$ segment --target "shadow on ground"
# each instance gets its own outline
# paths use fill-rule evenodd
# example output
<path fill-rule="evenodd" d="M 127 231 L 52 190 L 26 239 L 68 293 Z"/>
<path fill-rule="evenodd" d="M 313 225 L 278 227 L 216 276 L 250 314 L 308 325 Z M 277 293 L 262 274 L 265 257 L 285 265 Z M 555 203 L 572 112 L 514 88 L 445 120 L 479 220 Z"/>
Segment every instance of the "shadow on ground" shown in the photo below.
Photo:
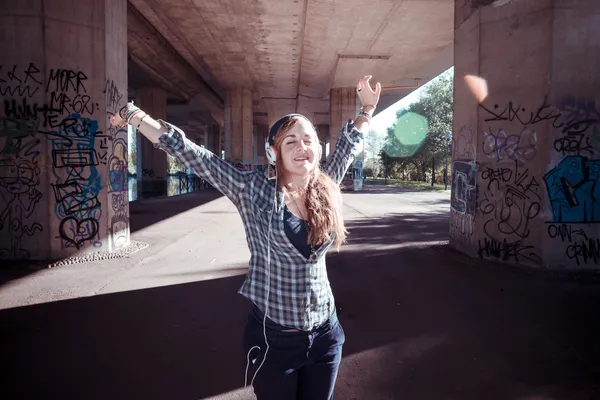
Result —
<path fill-rule="evenodd" d="M 149 226 L 172 217 L 176 215 L 207 203 L 224 196 L 220 192 L 214 189 L 205 189 L 201 191 L 170 197 L 154 198 L 137 201 L 129 202 L 130 212 L 130 226 L 131 234 Z"/>
<path fill-rule="evenodd" d="M 449 222 L 449 212 L 432 212 L 430 213 L 416 213 L 404 214 L 396 213 L 386 214 L 381 218 L 375 219 L 367 218 L 348 221 L 346 225 L 349 232 L 348 243 L 356 248 L 366 245 L 380 246 L 382 250 L 387 247 L 401 246 L 407 243 L 429 242 L 436 241 L 440 242 L 448 240 Z"/>
<path fill-rule="evenodd" d="M 332 252 L 328 259 L 329 273 L 346 339 L 336 398 L 370 400 L 399 398 L 414 399 L 590 399 L 599 397 L 600 368 L 599 319 L 600 285 L 595 281 L 567 281 L 480 264 L 462 262 L 460 257 L 431 246 L 424 248 L 406 246 L 375 254 L 372 250 Z M 241 348 L 242 331 L 249 303 L 236 293 L 244 276 L 90 297 L 0 311 L 0 323 L 3 384 L 0 390 L 1 399 L 202 399 L 243 387 L 245 358 Z M 415 240 L 414 236 L 430 234 L 441 239 L 447 231 L 447 215 L 413 214 L 350 222 L 352 244 L 369 243 L 382 246 Z"/>
<path fill-rule="evenodd" d="M 340 375 L 345 382 L 336 389 L 340 398 L 377 399 L 399 398 L 420 399 L 588 399 L 600 397 L 600 321 L 594 317 L 600 310 L 600 283 L 592 276 L 575 281 L 563 276 L 559 280 L 547 273 L 476 262 L 441 245 L 418 248 L 419 241 L 447 241 L 447 213 L 390 215 L 378 220 L 357 220 L 349 222 L 352 250 L 331 255 L 329 274 L 337 301 L 338 313 L 348 336 L 344 351 L 347 362 L 341 366 Z M 362 396 L 355 397 L 353 382 L 360 382 Z M 360 245 L 374 244 L 373 250 L 360 251 Z M 393 248 L 408 241 L 415 246 Z"/>
<path fill-rule="evenodd" d="M 134 233 L 149 226 L 172 217 L 176 215 L 215 200 L 224 195 L 212 188 L 197 192 L 170 197 L 150 198 L 142 200 L 137 200 L 129 203 L 130 209 L 130 232 Z M 47 268 L 49 264 L 59 262 L 65 259 L 60 258 L 49 260 L 36 260 L 22 259 L 16 260 L 4 259 L 0 259 L 0 286 L 14 280 L 23 278 L 41 269 Z"/>
<path fill-rule="evenodd" d="M 364 184 L 362 191 L 344 191 L 346 192 L 354 194 L 384 193 L 388 194 L 391 193 L 401 193 L 414 192 L 429 193 L 436 192 L 443 195 L 445 193 L 449 194 L 450 186 L 447 191 L 434 187 L 429 187 L 425 188 L 421 187 L 397 187 L 391 186 L 372 184 Z"/>

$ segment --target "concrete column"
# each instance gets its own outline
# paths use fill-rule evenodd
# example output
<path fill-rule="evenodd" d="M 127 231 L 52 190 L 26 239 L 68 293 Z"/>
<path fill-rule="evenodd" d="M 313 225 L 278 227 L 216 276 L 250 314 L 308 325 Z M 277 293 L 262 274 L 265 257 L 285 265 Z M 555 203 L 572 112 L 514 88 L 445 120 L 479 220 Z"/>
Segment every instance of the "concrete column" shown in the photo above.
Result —
<path fill-rule="evenodd" d="M 129 244 L 129 214 L 127 184 L 127 130 L 111 128 L 106 116 L 117 111 L 127 101 L 127 51 L 126 0 L 100 1 L 83 0 L 79 2 L 0 2 L 0 52 L 2 59 L 0 70 L 0 220 L 0 258 L 19 259 L 57 259 L 90 250 L 111 252 Z"/>
<path fill-rule="evenodd" d="M 589 0 L 573 2 L 544 0 L 510 2 L 500 7 L 475 7 L 462 0 L 455 0 L 455 80 L 450 241 L 452 246 L 475 256 L 509 262 L 577 268 L 600 268 L 600 202 L 596 193 L 600 177 L 600 72 L 597 67 L 600 62 L 600 2 Z M 487 96 L 479 105 L 463 80 L 466 75 L 476 75 L 487 83 Z"/>
<path fill-rule="evenodd" d="M 166 194 L 167 182 L 167 154 L 159 149 L 154 148 L 153 144 L 147 138 L 142 135 L 141 158 L 138 154 L 138 158 L 142 163 L 142 183 L 141 190 L 142 198 L 148 197 L 161 196 Z M 166 120 L 166 91 L 160 88 L 143 88 L 136 91 L 136 104 L 155 119 L 161 119 Z"/>
<path fill-rule="evenodd" d="M 269 130 L 269 126 L 265 124 L 255 124 L 255 152 L 256 156 L 255 161 L 253 165 L 267 165 L 268 162 L 266 158 L 265 143 L 268 136 Z"/>
<path fill-rule="evenodd" d="M 322 155 L 321 160 L 323 161 L 326 159 L 327 155 L 327 145 L 329 142 L 329 125 L 325 124 L 320 124 L 315 126 L 315 127 L 317 131 L 318 138 L 321 144 L 322 150 Z"/>
<path fill-rule="evenodd" d="M 333 151 L 343 124 L 349 119 L 355 120 L 358 111 L 360 110 L 359 102 L 356 95 L 356 87 L 347 88 L 332 88 L 330 92 L 330 110 L 329 139 L 330 147 L 329 152 Z"/>
<path fill-rule="evenodd" d="M 220 157 L 220 148 L 219 143 L 220 125 L 216 124 L 206 126 L 206 143 L 207 141 L 206 147 L 212 152 L 216 154 Z"/>
<path fill-rule="evenodd" d="M 253 145 L 254 140 L 253 125 L 253 113 L 252 92 L 248 89 L 232 89 L 227 91 L 225 102 L 225 157 L 235 163 L 253 164 Z"/>

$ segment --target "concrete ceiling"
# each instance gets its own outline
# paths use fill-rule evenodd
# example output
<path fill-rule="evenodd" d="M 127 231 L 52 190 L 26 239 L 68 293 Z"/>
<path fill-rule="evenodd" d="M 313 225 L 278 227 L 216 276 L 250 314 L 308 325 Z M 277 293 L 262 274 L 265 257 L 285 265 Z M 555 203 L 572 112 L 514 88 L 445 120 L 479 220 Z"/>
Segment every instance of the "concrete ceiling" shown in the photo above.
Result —
<path fill-rule="evenodd" d="M 327 116 L 328 96 L 331 87 L 353 87 L 358 77 L 370 73 L 385 86 L 414 85 L 414 78 L 420 78 L 423 84 L 453 64 L 453 49 L 454 0 L 307 0 L 130 0 L 129 27 L 130 39 L 129 48 L 132 60 L 164 87 L 183 98 L 201 97 L 197 102 L 213 113 L 222 104 L 225 90 L 238 87 L 251 88 L 254 94 L 254 111 L 258 113 L 280 113 L 299 110 Z M 411 89 L 385 91 L 380 110 L 415 90 Z M 210 95 L 201 94 L 210 88 Z"/>

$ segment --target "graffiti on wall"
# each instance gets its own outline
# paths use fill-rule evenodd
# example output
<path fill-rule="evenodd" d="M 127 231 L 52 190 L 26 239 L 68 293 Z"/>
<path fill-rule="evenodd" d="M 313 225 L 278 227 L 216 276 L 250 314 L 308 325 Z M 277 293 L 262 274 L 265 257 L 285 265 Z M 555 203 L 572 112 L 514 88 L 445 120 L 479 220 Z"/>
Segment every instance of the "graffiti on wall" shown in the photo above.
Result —
<path fill-rule="evenodd" d="M 598 265 L 600 258 L 600 240 L 595 236 L 590 224 L 600 223 L 600 187 L 598 183 L 600 176 L 600 160 L 598 156 L 600 149 L 600 137 L 599 133 L 600 115 L 593 101 L 575 98 L 565 98 L 557 104 L 557 109 L 571 122 L 569 132 L 560 131 L 554 141 L 554 149 L 559 158 L 547 172 L 544 177 L 549 205 L 552 217 L 548 222 L 548 237 L 562 247 L 566 258 L 577 266 Z"/>
<path fill-rule="evenodd" d="M 514 160 L 514 167 L 489 165 L 481 169 L 479 178 L 481 191 L 478 209 L 482 219 L 484 237 L 479 240 L 478 254 L 482 257 L 491 257 L 498 258 L 504 261 L 513 261 L 528 260 L 534 262 L 540 262 L 540 258 L 533 246 L 526 245 L 525 241 L 531 234 L 531 223 L 541 212 L 542 191 L 536 178 L 529 173 L 529 169 L 520 166 L 520 161 Z"/>
<path fill-rule="evenodd" d="M 497 162 L 506 161 L 517 161 L 523 164 L 528 161 L 533 159 L 536 155 L 537 149 L 537 136 L 536 131 L 526 128 L 522 128 L 520 132 L 516 134 L 507 134 L 504 129 L 500 128 L 494 132 L 484 132 L 484 136 L 482 144 L 482 151 L 488 158 Z"/>
<path fill-rule="evenodd" d="M 10 66 L 0 66 L 0 95 L 4 98 L 0 121 L 0 242 L 0 257 L 18 259 L 30 257 L 31 253 L 24 239 L 44 231 L 42 220 L 37 218 L 35 212 L 43 196 L 39 188 L 41 171 L 40 162 L 41 150 L 38 132 L 41 121 L 40 108 L 31 99 L 38 91 L 43 90 L 40 71 L 34 64 L 21 68 L 16 65 Z"/>
<path fill-rule="evenodd" d="M 600 222 L 600 160 L 589 160 L 581 156 L 567 156 L 555 167 L 548 172 L 544 177 L 552 210 L 553 218 L 552 222 L 587 223 L 595 223 Z"/>
<path fill-rule="evenodd" d="M 475 162 L 475 149 L 476 137 L 473 128 L 469 125 L 461 125 L 457 132 L 453 134 L 452 149 L 453 156 L 451 186 L 451 205 L 450 228 L 450 239 L 455 242 L 468 246 L 472 243 L 474 231 L 474 217 L 476 201 L 476 175 L 477 166 Z"/>
<path fill-rule="evenodd" d="M 110 149 L 110 155 L 108 159 L 108 201 L 112 212 L 109 222 L 109 230 L 112 250 L 119 249 L 128 243 L 130 233 L 128 199 L 128 162 L 129 158 L 128 149 L 128 132 L 126 127 L 118 127 L 107 123 L 106 135 L 102 140 L 106 142 L 106 147 Z M 104 91 L 107 121 L 121 109 L 125 104 L 125 97 L 113 80 L 106 80 Z"/>
<path fill-rule="evenodd" d="M 453 160 L 475 160 L 475 154 L 474 150 L 475 146 L 475 135 L 473 129 L 470 125 L 462 125 L 459 130 L 453 138 Z"/>
<path fill-rule="evenodd" d="M 540 122 L 549 120 L 557 124 L 564 124 L 560 120 L 562 114 L 557 114 L 544 100 L 540 106 L 530 110 L 511 101 L 504 108 L 495 103 L 492 110 L 481 104 L 488 129 L 483 135 L 481 151 L 488 159 L 487 163 L 480 165 L 477 212 L 482 223 L 483 237 L 478 239 L 478 255 L 482 258 L 494 258 L 504 261 L 541 263 L 541 258 L 538 251 L 533 244 L 536 238 L 531 236 L 533 220 L 541 214 L 543 190 L 539 186 L 540 179 L 530 172 L 529 165 L 537 157 L 538 147 L 538 137 L 534 126 Z"/>
<path fill-rule="evenodd" d="M 600 188 L 597 184 L 600 174 L 600 161 L 597 155 L 600 150 L 599 113 L 594 102 L 586 99 L 570 98 L 562 99 L 552 106 L 545 97 L 540 106 L 529 109 L 511 101 L 505 106 L 482 107 L 486 115 L 485 121 L 490 124 L 509 123 L 511 127 L 521 129 L 521 138 L 506 135 L 499 125 L 484 136 L 483 152 L 498 165 L 491 165 L 481 169 L 478 211 L 484 218 L 484 232 L 486 236 L 479 244 L 480 255 L 484 257 L 492 256 L 507 260 L 533 255 L 538 259 L 537 250 L 528 244 L 533 219 L 541 215 L 541 206 L 545 199 L 551 217 L 548 222 L 548 237 L 562 247 L 567 261 L 577 265 L 597 264 L 600 258 L 600 243 L 590 230 L 590 225 L 600 221 Z M 523 134 L 527 132 L 534 132 L 535 126 L 542 122 L 549 123 L 551 137 L 548 141 L 553 152 L 551 165 L 541 177 L 530 176 L 527 162 L 536 157 L 537 136 L 528 133 L 528 137 L 523 143 Z M 514 161 L 513 167 L 501 163 L 506 160 Z M 541 182 L 546 185 L 543 192 L 540 187 Z M 558 246 L 550 246 L 554 250 Z"/>
<path fill-rule="evenodd" d="M 516 105 L 511 100 L 506 106 L 501 107 L 497 104 L 494 105 L 492 110 L 483 105 L 479 105 L 487 114 L 484 122 L 494 122 L 501 121 L 514 123 L 521 126 L 532 126 L 548 120 L 551 124 L 552 128 L 559 130 L 563 134 L 583 134 L 593 125 L 597 123 L 599 115 L 595 110 L 594 106 L 588 102 L 581 102 L 570 99 L 565 100 L 557 107 L 553 107 L 548 101 L 546 96 L 541 105 L 533 110 L 529 110 L 521 105 Z"/>
<path fill-rule="evenodd" d="M 476 200 L 476 182 L 477 166 L 474 162 L 454 161 L 452 169 L 452 184 L 451 207 L 456 213 L 474 215 Z"/>
<path fill-rule="evenodd" d="M 476 163 L 472 160 L 467 159 L 465 160 L 455 160 L 452 164 L 450 233 L 450 239 L 464 245 L 468 245 L 473 241 L 474 227 L 474 217 L 476 205 L 476 189 L 477 167 Z M 453 151 L 455 156 L 470 157 L 474 156 L 473 137 L 473 129 L 466 125 L 461 127 L 455 138 L 454 142 Z"/>
<path fill-rule="evenodd" d="M 558 241 L 566 245 L 565 250 L 566 257 L 570 260 L 574 260 L 577 266 L 584 265 L 590 263 L 597 264 L 600 260 L 600 239 L 589 238 L 583 228 L 576 228 L 571 224 L 549 224 L 547 232 L 549 237 Z"/>
<path fill-rule="evenodd" d="M 101 248 L 100 221 L 103 212 L 100 191 L 108 189 L 110 206 L 114 212 L 111 233 L 117 232 L 112 243 L 118 247 L 120 232 L 128 231 L 128 218 L 127 203 L 123 201 L 123 193 L 127 194 L 127 144 L 126 129 L 109 126 L 104 133 L 98 123 L 106 116 L 99 113 L 100 104 L 92 99 L 89 88 L 90 82 L 85 72 L 68 69 L 50 69 L 45 76 L 33 62 L 26 66 L 0 66 L 0 94 L 3 98 L 3 113 L 0 118 L 0 235 L 8 235 L 10 248 L 0 248 L 0 255 L 13 258 L 30 256 L 31 252 L 23 243 L 24 235 L 31 236 L 48 228 L 34 218 L 36 207 L 45 194 L 39 190 L 40 174 L 49 173 L 51 194 L 54 204 L 50 218 L 58 218 L 57 232 L 51 236 L 59 240 L 62 248 L 81 248 L 89 245 Z M 104 92 L 107 114 L 116 112 L 124 97 L 111 80 L 107 81 Z M 48 155 L 42 164 L 42 140 L 48 143 Z"/>
<path fill-rule="evenodd" d="M 54 209 L 56 217 L 60 220 L 58 232 L 64 248 L 72 247 L 81 248 L 87 241 L 97 247 L 101 247 L 99 232 L 99 221 L 102 215 L 102 205 L 98 197 L 103 186 L 98 166 L 106 163 L 107 153 L 106 149 L 97 150 L 95 144 L 96 139 L 95 135 L 99 134 L 97 121 L 86 118 L 78 114 L 69 114 L 56 131 L 48 131 L 51 144 L 52 174 L 51 184 L 56 201 Z"/>

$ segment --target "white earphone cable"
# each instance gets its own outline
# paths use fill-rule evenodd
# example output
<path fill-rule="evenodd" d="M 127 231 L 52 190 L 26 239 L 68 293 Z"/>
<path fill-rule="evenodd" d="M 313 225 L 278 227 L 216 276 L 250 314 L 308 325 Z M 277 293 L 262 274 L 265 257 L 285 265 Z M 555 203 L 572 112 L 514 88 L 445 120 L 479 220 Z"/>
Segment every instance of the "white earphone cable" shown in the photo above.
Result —
<path fill-rule="evenodd" d="M 269 218 L 267 240 L 267 278 L 266 301 L 268 303 L 270 292 L 270 249 L 271 227 L 272 220 L 277 201 L 277 182 L 278 178 L 275 171 L 275 185 L 272 210 Z M 266 321 L 268 309 L 268 305 L 267 305 L 264 311 L 263 326 L 263 332 L 266 348 L 261 362 L 254 374 L 250 384 L 252 386 L 255 379 L 266 359 L 269 348 L 266 331 Z M 247 352 L 247 363 L 246 367 L 244 387 L 247 387 L 247 380 L 250 361 L 250 352 L 256 348 L 260 350 L 260 346 L 254 346 Z"/>

